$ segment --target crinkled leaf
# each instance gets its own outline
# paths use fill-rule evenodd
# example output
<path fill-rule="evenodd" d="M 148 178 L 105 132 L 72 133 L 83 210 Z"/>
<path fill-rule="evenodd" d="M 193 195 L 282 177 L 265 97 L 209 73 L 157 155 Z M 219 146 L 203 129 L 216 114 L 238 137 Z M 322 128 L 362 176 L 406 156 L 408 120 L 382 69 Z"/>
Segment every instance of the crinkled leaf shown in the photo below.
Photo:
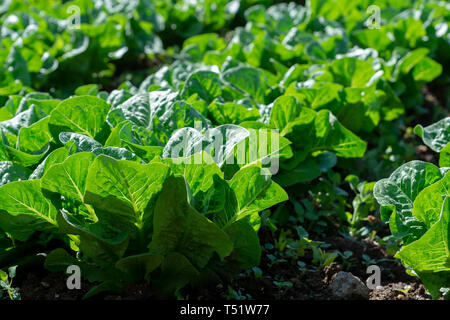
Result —
<path fill-rule="evenodd" d="M 414 133 L 421 137 L 426 145 L 430 147 L 433 151 L 437 152 L 441 152 L 441 151 L 450 141 L 450 117 L 441 120 L 431 125 L 424 128 L 420 125 L 417 125 L 414 129 Z"/>
<path fill-rule="evenodd" d="M 1 186 L 14 181 L 27 180 L 31 172 L 30 170 L 26 168 L 9 161 L 0 161 L 0 186 Z"/>

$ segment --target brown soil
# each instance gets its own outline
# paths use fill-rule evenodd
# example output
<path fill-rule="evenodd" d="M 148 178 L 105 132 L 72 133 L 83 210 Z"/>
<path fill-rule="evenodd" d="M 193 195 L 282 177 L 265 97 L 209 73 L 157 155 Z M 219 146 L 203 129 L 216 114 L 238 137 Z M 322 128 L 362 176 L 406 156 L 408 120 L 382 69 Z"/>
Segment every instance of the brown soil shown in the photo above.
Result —
<path fill-rule="evenodd" d="M 23 281 L 19 289 L 21 296 L 23 300 L 80 300 L 92 286 L 90 283 L 83 281 L 80 290 L 69 290 L 66 285 L 67 278 L 64 274 L 50 273 L 40 276 L 34 273 L 29 273 Z"/>
<path fill-rule="evenodd" d="M 341 252 L 352 251 L 356 259 L 350 265 L 344 264 L 339 258 L 329 266 L 320 271 L 309 268 L 311 257 L 308 253 L 302 259 L 306 264 L 306 268 L 300 271 L 295 259 L 273 264 L 264 252 L 260 265 L 263 277 L 256 277 L 252 272 L 244 272 L 234 278 L 224 279 L 218 283 L 199 287 L 187 287 L 182 293 L 183 299 L 204 300 L 222 300 L 228 298 L 238 298 L 229 294 L 231 288 L 240 294 L 242 298 L 252 299 L 279 300 L 331 300 L 333 297 L 328 287 L 334 275 L 340 271 L 348 271 L 359 277 L 364 283 L 368 276 L 366 272 L 367 264 L 363 259 L 363 254 L 376 260 L 382 271 L 382 285 L 370 293 L 370 300 L 421 300 L 430 299 L 423 286 L 418 279 L 408 276 L 398 261 L 388 257 L 384 250 L 381 246 L 369 241 L 362 241 L 334 236 L 323 240 L 331 245 L 326 251 L 338 250 Z M 31 273 L 16 283 L 24 300 L 80 300 L 87 291 L 93 286 L 89 282 L 82 281 L 82 290 L 69 290 L 66 286 L 66 275 L 49 273 L 43 271 L 36 273 Z M 122 294 L 100 294 L 90 299 L 115 300 L 134 300 L 157 299 L 162 298 L 146 283 L 137 283 L 125 287 Z M 291 282 L 288 286 L 281 285 L 273 280 L 280 279 Z"/>
<path fill-rule="evenodd" d="M 428 300 L 432 298 L 427 294 L 423 285 L 417 282 L 408 283 L 402 282 L 398 282 L 396 283 L 391 283 L 387 285 L 379 287 L 373 290 L 370 295 L 370 300 Z"/>

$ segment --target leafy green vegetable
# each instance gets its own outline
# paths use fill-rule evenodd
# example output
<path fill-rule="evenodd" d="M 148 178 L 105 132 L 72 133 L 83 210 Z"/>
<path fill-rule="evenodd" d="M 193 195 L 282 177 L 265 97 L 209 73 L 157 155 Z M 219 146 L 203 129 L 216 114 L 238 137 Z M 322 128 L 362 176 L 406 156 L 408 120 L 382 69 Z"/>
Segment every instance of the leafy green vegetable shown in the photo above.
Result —
<path fill-rule="evenodd" d="M 50 129 L 54 136 L 58 136 L 62 132 L 67 131 L 82 134 L 94 139 L 102 139 L 102 135 L 104 131 L 109 129 L 105 122 L 110 106 L 102 99 L 90 96 L 80 96 L 67 99 L 63 101 L 51 112 L 49 125 Z"/>
<path fill-rule="evenodd" d="M 0 195 L 1 202 L 0 209 L 0 224 L 3 230 L 11 234 L 18 239 L 24 241 L 33 233 L 37 231 L 44 231 L 55 230 L 57 226 L 56 218 L 57 210 L 53 205 L 50 200 L 45 197 L 40 188 L 40 180 L 33 180 L 31 181 L 18 181 L 9 183 L 0 187 L 1 192 Z"/>
<path fill-rule="evenodd" d="M 445 118 L 431 125 L 424 128 L 420 125 L 418 125 L 414 128 L 414 132 L 423 139 L 424 143 L 431 148 L 434 152 L 441 152 L 444 147 L 450 142 L 450 118 Z"/>
<path fill-rule="evenodd" d="M 450 271 L 448 263 L 450 258 L 449 243 L 450 210 L 449 203 L 450 174 L 447 168 L 439 168 L 432 164 L 420 161 L 412 161 L 400 167 L 387 179 L 383 179 L 377 182 L 374 189 L 374 195 L 381 207 L 382 218 L 389 220 L 391 230 L 393 234 L 404 238 L 404 244 L 396 256 L 421 279 L 433 298 L 439 298 L 443 289 L 448 287 L 450 276 Z M 444 151 L 448 143 L 446 133 L 448 126 L 445 119 L 433 125 L 427 127 L 417 126 L 414 131 L 423 138 L 424 142 L 432 149 L 438 152 Z M 441 156 L 441 163 L 445 163 L 447 158 Z"/>
<path fill-rule="evenodd" d="M 389 222 L 394 241 L 402 246 L 397 255 L 408 269 L 419 276 L 435 299 L 449 284 L 448 255 L 450 138 L 448 117 L 427 127 L 417 126 L 414 131 L 432 151 L 440 153 L 439 166 L 413 160 L 414 145 L 399 138 L 420 115 L 433 120 L 445 113 L 445 101 L 438 105 L 441 94 L 427 94 L 448 86 L 448 4 L 437 0 L 375 1 L 380 10 L 381 25 L 372 29 L 367 0 L 305 1 L 305 5 L 258 0 L 240 1 L 184 1 L 146 0 L 124 1 L 9 1 L 0 4 L 1 47 L 0 54 L 0 247 L 4 254 L 24 242 L 54 243 L 44 265 L 57 273 L 76 263 L 86 279 L 96 284 L 85 297 L 104 291 L 119 292 L 128 283 L 144 280 L 163 295 L 174 296 L 185 286 L 214 276 L 257 266 L 263 254 L 258 233 L 261 228 L 271 229 L 277 248 L 300 256 L 310 231 L 323 235 L 326 224 L 337 226 L 341 234 L 351 223 L 351 234 L 376 206 L 371 193 L 374 181 L 388 175 L 393 166 L 401 166 L 388 177 L 377 182 L 372 190 L 380 206 L 381 219 Z M 321 268 L 339 256 L 312 245 L 313 259 Z M 292 231 L 278 227 L 288 224 L 302 240 L 288 244 L 286 238 Z M 345 181 L 358 196 L 351 205 Z M 375 235 L 367 224 L 357 235 Z M 0 272 L 1 281 L 11 286 L 4 273 Z M 79 18 L 72 10 L 79 8 Z"/>

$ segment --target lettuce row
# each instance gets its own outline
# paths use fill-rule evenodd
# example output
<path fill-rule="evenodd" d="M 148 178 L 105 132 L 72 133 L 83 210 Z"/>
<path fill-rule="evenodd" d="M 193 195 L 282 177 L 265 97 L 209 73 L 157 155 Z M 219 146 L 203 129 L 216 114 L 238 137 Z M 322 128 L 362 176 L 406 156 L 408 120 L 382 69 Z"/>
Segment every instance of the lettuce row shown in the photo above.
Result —
<path fill-rule="evenodd" d="M 61 248 L 49 253 L 46 262 L 46 268 L 57 271 L 75 263 L 81 266 L 86 279 L 100 283 L 87 296 L 106 290 L 119 290 L 127 283 L 141 279 L 151 279 L 154 285 L 169 294 L 202 276 L 205 270 L 220 272 L 252 267 L 259 263 L 261 252 L 257 233 L 260 223 L 259 212 L 288 199 L 286 192 L 269 178 L 269 172 L 262 166 L 266 160 L 292 156 L 291 142 L 285 136 L 297 130 L 313 133 L 306 148 L 308 153 L 331 150 L 342 156 L 359 148 L 351 142 L 361 140 L 341 125 L 329 111 L 318 112 L 297 105 L 296 97 L 289 98 L 289 108 L 293 108 L 292 116 L 281 120 L 280 116 L 274 116 L 273 124 L 256 121 L 246 121 L 240 125 L 228 124 L 217 126 L 195 108 L 200 100 L 186 98 L 171 89 L 159 89 L 147 92 L 139 91 L 129 95 L 122 88 L 108 95 L 94 90 L 88 95 L 76 96 L 60 101 L 39 93 L 10 97 L 4 108 L 11 111 L 10 119 L 0 122 L 2 139 L 0 227 L 12 240 L 27 241 L 35 233 L 51 234 L 61 238 L 78 254 L 76 258 Z M 269 147 L 255 159 L 246 154 L 243 161 L 232 165 L 225 159 L 238 158 L 239 145 L 249 149 L 252 129 L 269 129 Z M 228 138 L 215 150 L 208 149 L 212 136 L 221 132 Z M 174 155 L 173 150 L 180 146 L 180 137 L 185 153 Z M 302 127 L 302 114 L 308 114 L 306 129 Z M 274 114 L 287 104 L 276 102 Z M 193 165 L 199 150 L 202 161 Z M 287 129 L 283 133 L 271 132 L 273 128 Z M 263 138 L 258 132 L 255 141 L 259 144 Z M 271 146 L 270 139 L 277 139 L 278 144 Z M 173 278 L 173 284 L 167 283 L 167 278 Z"/>
<path fill-rule="evenodd" d="M 119 289 L 129 281 L 152 277 L 155 271 L 155 283 L 168 280 L 169 284 L 160 289 L 172 293 L 200 275 L 201 270 L 218 265 L 225 265 L 232 269 L 253 267 L 259 263 L 261 250 L 256 232 L 259 227 L 259 212 L 287 199 L 287 194 L 266 175 L 262 175 L 260 166 L 251 165 L 241 169 L 229 180 L 225 180 L 218 166 L 210 159 L 209 163 L 193 164 L 193 158 L 187 158 L 182 168 L 171 159 L 156 158 L 147 164 L 131 160 L 118 160 L 103 154 L 97 156 L 91 152 L 77 152 L 50 167 L 40 179 L 10 182 L 1 187 L 0 227 L 14 239 L 25 241 L 35 232 L 44 232 L 50 234 L 61 234 L 79 253 L 79 261 L 75 261 L 69 254 L 60 249 L 50 252 L 45 265 L 53 271 L 76 262 L 83 266 L 87 278 L 104 282 L 100 285 L 112 289 Z M 178 267 L 177 263 L 183 263 L 186 270 L 180 270 L 172 285 L 166 273 Z M 95 270 L 102 270 L 106 279 L 97 279 Z M 207 160 L 207 153 L 202 154 Z"/>
<path fill-rule="evenodd" d="M 36 90 L 56 84 L 58 89 L 62 94 L 67 95 L 80 85 L 98 78 L 111 78 L 116 68 L 113 63 L 119 61 L 128 64 L 147 56 L 153 58 L 158 55 L 167 55 L 162 41 L 169 42 L 178 41 L 206 31 L 216 31 L 231 23 L 236 15 L 250 5 L 260 1 L 235 1 L 231 3 L 221 0 L 188 3 L 181 1 L 153 0 L 121 0 L 117 1 L 99 0 L 90 1 L 78 0 L 65 1 L 57 0 L 49 0 L 44 2 L 32 1 L 31 5 L 18 0 L 8 0 L 2 2 L 0 9 L 0 27 L 2 35 L 2 42 L 0 46 L 0 63 L 3 67 L 0 74 L 0 101 L 10 95 L 28 91 L 32 88 Z"/>

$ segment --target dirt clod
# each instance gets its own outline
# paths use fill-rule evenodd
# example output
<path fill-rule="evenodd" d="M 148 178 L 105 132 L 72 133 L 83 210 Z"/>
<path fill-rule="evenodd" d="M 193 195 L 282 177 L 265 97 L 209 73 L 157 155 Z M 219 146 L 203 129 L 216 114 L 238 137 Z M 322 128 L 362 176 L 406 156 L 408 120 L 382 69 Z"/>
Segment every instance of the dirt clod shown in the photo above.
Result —
<path fill-rule="evenodd" d="M 369 299 L 369 290 L 363 282 L 359 278 L 348 272 L 340 271 L 334 277 L 330 285 L 333 298 L 345 300 L 350 299 Z"/>

